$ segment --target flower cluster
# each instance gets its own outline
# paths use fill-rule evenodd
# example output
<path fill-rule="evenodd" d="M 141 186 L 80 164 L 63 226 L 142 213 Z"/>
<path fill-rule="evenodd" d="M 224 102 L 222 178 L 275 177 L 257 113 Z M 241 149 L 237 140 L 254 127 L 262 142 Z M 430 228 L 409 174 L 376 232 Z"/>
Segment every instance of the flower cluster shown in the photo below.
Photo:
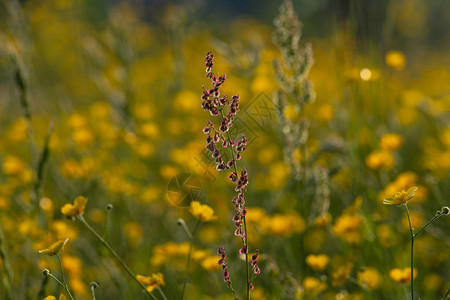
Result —
<path fill-rule="evenodd" d="M 248 246 L 247 242 L 245 218 L 247 211 L 245 205 L 245 194 L 248 183 L 248 171 L 244 168 L 239 172 L 235 162 L 242 158 L 241 153 L 246 150 L 248 142 L 247 138 L 243 135 L 239 138 L 230 136 L 230 129 L 233 125 L 234 119 L 239 111 L 239 103 L 240 99 L 239 95 L 233 95 L 230 100 L 227 95 L 221 96 L 220 87 L 225 81 L 226 75 L 216 76 L 212 71 L 214 54 L 212 52 L 208 52 L 205 59 L 206 75 L 211 81 L 213 87 L 209 89 L 203 88 L 203 92 L 201 97 L 203 109 L 209 111 L 212 116 L 221 116 L 220 125 L 218 129 L 210 119 L 203 129 L 203 133 L 207 134 L 206 141 L 206 149 L 209 150 L 216 163 L 216 168 L 218 171 L 229 170 L 231 173 L 228 177 L 231 182 L 236 184 L 235 190 L 238 194 L 231 199 L 236 211 L 232 219 L 236 227 L 234 234 L 242 239 L 243 244 L 239 251 L 240 254 L 248 255 Z M 225 282 L 231 287 L 231 283 L 225 261 L 225 251 L 222 245 L 217 252 L 223 256 L 218 265 L 223 265 Z M 227 148 L 231 150 L 231 159 L 226 159 L 221 153 L 217 145 L 220 141 L 222 145 L 222 149 Z M 257 253 L 251 264 L 256 274 L 261 272 L 257 264 Z M 252 282 L 248 282 L 248 287 L 253 288 Z"/>
<path fill-rule="evenodd" d="M 258 260 L 259 250 L 257 249 L 255 254 L 251 256 L 251 265 L 253 269 L 253 271 L 255 275 L 259 275 L 260 273 L 260 269 L 258 265 L 257 266 Z"/>
<path fill-rule="evenodd" d="M 221 255 L 221 259 L 218 262 L 219 265 L 221 265 L 224 272 L 224 280 L 227 284 L 227 286 L 233 290 L 229 272 L 228 271 L 226 260 L 226 253 L 223 245 L 221 245 L 218 250 L 216 254 Z"/>
<path fill-rule="evenodd" d="M 236 212 L 233 218 L 236 226 L 235 235 L 240 236 L 243 240 L 244 246 L 239 250 L 240 254 L 246 254 L 248 251 L 245 238 L 245 231 L 243 225 L 243 218 L 246 214 L 244 194 L 248 183 L 248 174 L 246 169 L 243 169 L 239 175 L 236 166 L 236 161 L 241 159 L 241 153 L 246 149 L 248 141 L 246 137 L 242 136 L 238 141 L 231 139 L 229 134 L 229 130 L 233 125 L 234 118 L 239 110 L 239 95 L 231 96 L 231 102 L 226 95 L 221 97 L 219 88 L 225 81 L 225 75 L 217 77 L 212 71 L 214 54 L 210 51 L 205 57 L 207 77 L 211 79 L 214 88 L 209 89 L 203 88 L 202 101 L 202 106 L 204 110 L 208 110 L 212 116 L 217 116 L 220 112 L 222 119 L 218 131 L 213 122 L 209 120 L 203 130 L 204 133 L 208 135 L 206 139 L 206 147 L 211 153 L 217 164 L 216 169 L 220 171 L 228 169 L 231 173 L 228 178 L 234 183 L 236 183 L 235 191 L 239 194 L 234 197 L 232 201 L 235 206 Z M 225 163 L 220 151 L 216 146 L 221 140 L 223 149 L 230 146 L 232 154 L 232 158 Z"/>

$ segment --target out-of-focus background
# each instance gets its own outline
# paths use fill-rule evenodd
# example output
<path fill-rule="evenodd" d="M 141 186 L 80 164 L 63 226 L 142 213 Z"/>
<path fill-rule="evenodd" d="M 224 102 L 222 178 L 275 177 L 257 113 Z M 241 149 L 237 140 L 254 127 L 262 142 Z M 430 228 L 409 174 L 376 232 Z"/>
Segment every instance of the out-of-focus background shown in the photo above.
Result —
<path fill-rule="evenodd" d="M 201 224 L 194 248 L 186 299 L 234 299 L 226 287 L 215 250 L 222 244 L 226 245 L 232 282 L 242 296 L 245 284 L 244 264 L 237 252 L 242 241 L 234 236 L 232 199 L 235 191 L 224 172 L 218 173 L 206 147 L 202 129 L 212 117 L 200 107 L 203 86 L 211 87 L 205 75 L 204 57 L 210 49 L 215 53 L 214 73 L 228 75 L 221 93 L 241 95 L 241 108 L 235 126 L 239 134 L 245 134 L 250 142 L 238 165 L 250 171 L 247 198 L 250 253 L 260 248 L 262 273 L 254 281 L 253 299 L 408 299 L 409 279 L 398 272 L 410 266 L 409 227 L 404 208 L 383 205 L 381 200 L 398 191 L 415 185 L 419 188 L 409 206 L 413 225 L 417 230 L 450 200 L 450 2 L 443 0 L 350 1 L 342 0 L 292 1 L 302 27 L 301 45 L 312 44 L 314 62 L 309 75 L 316 98 L 301 111 L 291 101 L 281 113 L 292 124 L 308 120 L 309 136 L 304 148 L 287 151 L 283 125 L 272 102 L 273 93 L 279 89 L 272 62 L 282 56 L 272 40 L 281 1 L 171 1 L 1 0 L 0 7 L 0 260 L 2 284 L 0 298 L 35 299 L 39 293 L 58 296 L 63 290 L 52 280 L 44 284 L 41 269 L 48 268 L 58 274 L 57 260 L 36 253 L 61 239 L 70 238 L 62 259 L 76 299 L 91 299 L 89 283 L 98 280 L 97 299 L 131 299 L 145 296 L 82 225 L 65 218 L 59 209 L 81 194 L 89 199 L 84 215 L 94 228 L 103 233 L 108 204 L 114 204 L 107 230 L 110 243 L 137 274 L 163 273 L 165 284 L 162 288 L 170 300 L 180 298 L 190 240 L 176 222 L 182 217 L 191 229 L 197 223 L 187 208 L 192 199 L 213 207 L 218 220 Z M 423 299 L 441 299 L 450 287 L 448 218 L 441 217 L 415 240 L 416 294 Z M 310 174 L 299 181 L 292 168 L 295 161 Z"/>

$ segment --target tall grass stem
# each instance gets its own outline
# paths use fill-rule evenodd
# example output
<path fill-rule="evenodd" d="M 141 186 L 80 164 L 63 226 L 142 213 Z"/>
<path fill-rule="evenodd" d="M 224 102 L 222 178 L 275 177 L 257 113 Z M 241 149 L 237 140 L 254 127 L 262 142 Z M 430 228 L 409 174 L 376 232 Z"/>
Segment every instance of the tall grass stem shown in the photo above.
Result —
<path fill-rule="evenodd" d="M 82 215 L 79 215 L 78 218 L 93 235 L 104 245 L 117 261 L 125 270 L 129 276 L 133 278 L 133 279 L 145 292 L 148 296 L 155 300 L 159 300 L 152 293 L 148 291 L 144 285 L 138 280 L 136 276 L 126 264 L 115 251 L 104 238 L 99 235 L 87 222 Z"/>

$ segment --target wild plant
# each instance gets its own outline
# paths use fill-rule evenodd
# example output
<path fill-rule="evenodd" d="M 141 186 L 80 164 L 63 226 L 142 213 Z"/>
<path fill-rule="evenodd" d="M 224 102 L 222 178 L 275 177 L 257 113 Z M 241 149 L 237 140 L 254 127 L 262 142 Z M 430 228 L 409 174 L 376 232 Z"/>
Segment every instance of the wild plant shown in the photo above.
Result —
<path fill-rule="evenodd" d="M 236 228 L 235 227 L 234 235 L 241 238 L 242 242 L 242 246 L 239 250 L 239 255 L 245 255 L 246 299 L 250 299 L 250 291 L 254 288 L 253 281 L 260 273 L 260 269 L 257 263 L 258 253 L 258 249 L 249 262 L 249 247 L 248 242 L 246 217 L 247 213 L 246 206 L 245 193 L 249 182 L 247 170 L 243 168 L 239 171 L 237 163 L 242 158 L 242 154 L 246 149 L 248 140 L 244 135 L 240 136 L 232 136 L 230 130 L 233 126 L 234 121 L 240 109 L 240 99 L 239 95 L 234 95 L 230 98 L 226 95 L 222 95 L 220 88 L 226 79 L 226 75 L 216 76 L 212 71 L 214 63 L 213 61 L 214 55 L 212 52 L 208 52 L 205 59 L 206 77 L 210 79 L 212 84 L 212 88 L 207 88 L 203 87 L 203 92 L 201 97 L 202 101 L 201 105 L 204 110 L 209 111 L 210 115 L 219 119 L 219 125 L 210 120 L 203 129 L 203 133 L 207 134 L 206 143 L 206 148 L 215 160 L 217 171 L 223 171 L 228 170 L 230 172 L 228 179 L 235 184 L 235 191 L 237 195 L 233 197 L 232 202 L 234 206 L 235 213 L 232 219 Z M 221 244 L 217 253 L 222 256 L 218 263 L 221 265 L 224 272 L 224 280 L 234 295 L 235 299 L 239 299 L 233 286 L 228 268 L 225 248 Z M 227 148 L 231 157 L 225 154 Z M 253 274 L 250 275 L 250 266 Z"/>
<path fill-rule="evenodd" d="M 281 6 L 279 14 L 274 20 L 275 30 L 273 37 L 274 42 L 281 52 L 281 59 L 274 60 L 273 64 L 275 71 L 275 77 L 279 87 L 272 97 L 281 123 L 280 125 L 286 141 L 284 149 L 286 159 L 291 167 L 292 172 L 297 180 L 306 180 L 307 171 L 306 158 L 306 145 L 308 137 L 309 120 L 303 116 L 301 119 L 288 119 L 286 110 L 294 111 L 295 114 L 301 115 L 306 105 L 315 100 L 315 93 L 311 82 L 308 77 L 310 69 L 314 63 L 312 46 L 309 42 L 302 47 L 300 43 L 301 37 L 301 25 L 295 12 L 291 1 L 285 0 Z M 297 158 L 300 154 L 301 160 Z"/>
<path fill-rule="evenodd" d="M 119 255 L 112 247 L 106 239 L 106 230 L 102 237 L 86 220 L 83 216 L 87 202 L 87 198 L 80 196 L 74 200 L 73 204 L 69 203 L 64 205 L 61 209 L 61 213 L 70 219 L 79 220 L 110 253 L 116 261 L 134 281 L 142 288 L 146 295 L 155 300 L 159 299 L 151 292 L 156 288 L 160 293 L 163 299 L 168 300 L 160 286 L 164 284 L 163 274 L 158 273 L 148 276 L 136 275 Z M 94 284 L 90 287 L 94 296 L 94 288 L 98 285 Z M 114 208 L 110 203 L 107 208 L 109 212 Z M 110 213 L 108 213 L 108 217 L 105 222 L 105 230 L 108 223 Z"/>
<path fill-rule="evenodd" d="M 415 195 L 415 192 L 419 189 L 416 187 L 411 187 L 407 190 L 402 190 L 390 196 L 383 200 L 383 204 L 387 205 L 391 205 L 404 206 L 407 215 L 410 234 L 411 236 L 410 259 L 410 272 L 409 277 L 410 278 L 406 277 L 405 281 L 411 281 L 410 288 L 411 299 L 414 300 L 414 279 L 417 274 L 414 268 L 414 244 L 415 240 L 420 233 L 428 226 L 434 221 L 442 216 L 446 216 L 450 215 L 450 211 L 449 207 L 445 206 L 436 212 L 434 216 L 417 231 L 412 227 L 410 213 L 407 205 L 408 201 L 412 199 Z M 396 272 L 391 272 L 391 277 L 397 277 Z M 448 291 L 444 298 L 445 300 L 448 295 Z"/>

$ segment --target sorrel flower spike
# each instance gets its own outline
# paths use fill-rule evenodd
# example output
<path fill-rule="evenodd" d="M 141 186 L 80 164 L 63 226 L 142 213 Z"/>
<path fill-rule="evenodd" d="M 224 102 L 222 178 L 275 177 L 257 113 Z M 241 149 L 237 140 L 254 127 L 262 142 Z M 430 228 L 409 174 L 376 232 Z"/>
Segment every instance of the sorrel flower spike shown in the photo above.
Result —
<path fill-rule="evenodd" d="M 219 122 L 217 126 L 213 121 L 209 120 L 203 129 L 203 133 L 207 134 L 206 141 L 206 149 L 210 152 L 216 163 L 216 169 L 219 171 L 229 170 L 231 173 L 228 177 L 231 182 L 235 184 L 235 191 L 237 195 L 233 197 L 232 202 L 235 208 L 235 213 L 233 217 L 233 221 L 235 225 L 234 235 L 242 238 L 242 245 L 238 254 L 245 255 L 246 269 L 247 293 L 247 299 L 251 299 L 249 291 L 253 289 L 253 285 L 249 277 L 250 265 L 249 261 L 246 222 L 247 211 L 245 205 L 245 196 L 246 188 L 249 182 L 248 173 L 245 168 L 238 170 L 237 163 L 242 157 L 242 153 L 246 150 L 248 141 L 245 135 L 239 136 L 232 136 L 231 129 L 240 107 L 240 99 L 239 95 L 234 95 L 230 98 L 226 95 L 221 94 L 220 88 L 226 79 L 225 75 L 217 76 L 212 72 L 214 53 L 208 52 L 205 59 L 206 77 L 210 79 L 212 84 L 212 88 L 204 88 L 201 96 L 203 109 L 209 111 L 211 116 L 215 116 L 219 118 Z M 218 261 L 224 271 L 224 280 L 237 298 L 231 283 L 230 276 L 225 259 L 226 257 L 224 248 L 222 244 L 217 253 L 223 257 Z M 256 257 L 252 261 L 252 265 L 254 274 L 259 274 L 260 270 L 256 263 Z M 223 155 L 222 151 L 226 148 L 228 149 L 230 156 Z"/>

